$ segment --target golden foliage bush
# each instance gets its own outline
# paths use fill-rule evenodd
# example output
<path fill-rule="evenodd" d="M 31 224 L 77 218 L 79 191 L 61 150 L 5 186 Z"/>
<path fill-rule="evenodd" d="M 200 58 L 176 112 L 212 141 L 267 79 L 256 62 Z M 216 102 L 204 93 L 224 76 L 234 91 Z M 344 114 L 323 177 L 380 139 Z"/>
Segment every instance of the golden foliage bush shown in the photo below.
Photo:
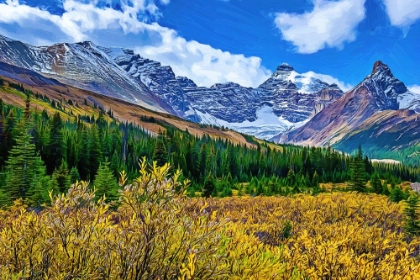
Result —
<path fill-rule="evenodd" d="M 119 202 L 114 205 L 107 204 L 104 198 L 97 200 L 85 181 L 72 185 L 67 194 L 52 198 L 52 204 L 39 213 L 30 210 L 18 200 L 11 208 L 0 212 L 0 279 L 420 279 L 419 251 L 420 238 L 405 235 L 402 229 L 403 213 L 403 204 L 391 203 L 385 196 L 350 193 L 321 194 L 317 196 L 299 195 L 292 197 L 243 197 L 199 199 L 190 199 L 185 196 L 185 187 L 188 182 L 179 182 L 179 171 L 169 177 L 170 166 L 148 166 L 143 162 L 140 167 L 140 177 L 127 186 L 124 172 L 120 181 L 121 189 Z"/>
<path fill-rule="evenodd" d="M 281 255 L 281 260 L 285 266 L 283 273 L 278 279 L 289 279 L 296 276 L 297 270 L 303 278 L 314 279 L 420 279 L 420 266 L 419 262 L 420 244 L 420 238 L 407 236 L 403 231 L 403 203 L 398 204 L 390 202 L 387 197 L 374 194 L 340 193 L 334 193 L 315 196 L 299 195 L 292 197 L 236 197 L 224 199 L 212 199 L 207 201 L 214 211 L 218 212 L 220 217 L 227 217 L 230 221 L 227 228 L 228 231 L 244 230 L 249 236 L 255 236 L 263 243 L 271 245 L 273 250 Z M 284 228 L 290 223 L 290 231 L 286 235 Z"/>
<path fill-rule="evenodd" d="M 118 208 L 114 211 L 104 198 L 98 200 L 85 182 L 75 183 L 69 190 L 67 194 L 52 198 L 52 204 L 41 212 L 29 211 L 21 201 L 16 201 L 13 206 L 4 211 L 0 211 L 0 279 L 227 279 L 261 279 L 275 275 L 281 271 L 280 254 L 275 254 L 255 238 L 242 232 L 228 235 L 226 231 L 226 221 L 206 209 L 206 204 L 200 200 L 193 201 L 186 197 L 184 190 L 187 182 L 178 182 L 179 172 L 168 178 L 170 166 L 159 167 L 155 165 L 149 167 L 142 162 L 139 177 L 130 185 L 126 185 L 124 172 L 120 181 L 123 186 Z"/>

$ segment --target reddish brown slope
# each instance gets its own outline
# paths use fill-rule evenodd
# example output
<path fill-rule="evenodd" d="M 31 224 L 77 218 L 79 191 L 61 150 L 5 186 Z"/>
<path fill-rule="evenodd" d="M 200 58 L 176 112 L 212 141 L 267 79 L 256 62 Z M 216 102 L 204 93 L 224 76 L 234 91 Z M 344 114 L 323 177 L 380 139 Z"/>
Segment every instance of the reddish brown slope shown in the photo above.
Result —
<path fill-rule="evenodd" d="M 311 119 L 308 123 L 300 128 L 286 134 L 280 135 L 274 140 L 281 143 L 289 143 L 320 146 L 331 145 L 339 141 L 348 134 L 355 130 L 358 126 L 365 122 L 369 123 L 380 121 L 374 118 L 370 119 L 375 113 L 382 112 L 388 110 L 397 110 L 399 106 L 397 100 L 398 95 L 407 92 L 405 85 L 393 76 L 388 66 L 379 61 L 375 63 L 371 76 L 367 76 L 364 81 Z"/>

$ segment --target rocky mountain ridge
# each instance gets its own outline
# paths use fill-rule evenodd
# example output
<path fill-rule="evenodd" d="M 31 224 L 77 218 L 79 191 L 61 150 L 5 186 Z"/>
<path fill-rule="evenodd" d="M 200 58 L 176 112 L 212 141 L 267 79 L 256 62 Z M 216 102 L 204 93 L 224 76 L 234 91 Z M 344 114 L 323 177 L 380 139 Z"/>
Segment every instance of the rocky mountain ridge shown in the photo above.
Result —
<path fill-rule="evenodd" d="M 177 77 L 170 66 L 163 66 L 158 62 L 143 57 L 128 49 L 100 47 L 89 41 L 73 44 L 62 43 L 44 47 L 35 47 L 4 37 L 0 37 L 0 61 L 34 71 L 47 77 L 52 77 L 63 83 L 109 96 L 116 97 L 158 111 L 168 112 L 191 121 L 228 127 L 267 139 L 277 134 L 302 125 L 312 117 L 342 95 L 342 91 L 334 84 L 330 85 L 312 77 L 297 72 L 288 64 L 280 65 L 270 78 L 257 88 L 246 88 L 235 83 L 217 84 L 210 87 L 200 87 L 186 77 Z"/>
<path fill-rule="evenodd" d="M 108 53 L 120 67 L 126 71 L 132 78 L 140 81 L 144 84 L 155 94 L 167 102 L 179 116 L 192 121 L 229 127 L 233 129 L 267 139 L 282 131 L 286 131 L 302 124 L 327 106 L 334 100 L 341 96 L 343 92 L 334 84 L 330 85 L 317 79 L 307 77 L 296 72 L 290 65 L 282 64 L 269 79 L 257 88 L 248 88 L 232 82 L 221 84 L 216 84 L 208 88 L 198 86 L 191 80 L 185 77 L 177 77 L 169 66 L 163 66 L 158 62 L 144 58 L 130 50 L 122 49 L 110 49 L 103 48 L 104 52 Z M 259 114 L 261 110 L 268 113 Z"/>
<path fill-rule="evenodd" d="M 290 65 L 282 63 L 266 81 L 256 88 L 248 88 L 232 82 L 205 87 L 200 86 L 187 77 L 177 77 L 171 67 L 143 57 L 130 49 L 101 47 L 89 41 L 72 44 L 63 43 L 42 47 L 31 46 L 5 37 L 0 36 L 0 61 L 33 71 L 45 77 L 51 77 L 62 83 L 131 102 L 156 111 L 169 113 L 190 121 L 226 127 L 264 139 L 271 139 L 279 142 L 316 145 L 331 145 L 339 141 L 358 126 L 377 113 L 386 110 L 409 109 L 420 112 L 420 95 L 408 91 L 405 85 L 393 76 L 389 67 L 379 61 L 374 66 L 371 74 L 352 90 L 345 94 L 336 84 L 329 84 L 316 78 L 313 72 L 299 73 Z"/>
<path fill-rule="evenodd" d="M 331 104 L 328 108 L 315 116 L 303 126 L 293 131 L 276 136 L 273 140 L 280 143 L 291 143 L 300 145 L 323 146 L 333 146 L 350 153 L 360 144 L 373 150 L 377 149 L 395 151 L 420 144 L 420 126 L 418 120 L 420 115 L 414 110 L 420 96 L 410 92 L 404 84 L 394 77 L 389 67 L 380 61 L 374 64 L 372 73 L 353 89 Z"/>
<path fill-rule="evenodd" d="M 132 81 L 130 77 L 103 52 L 91 42 L 85 42 L 73 44 L 64 43 L 56 44 L 51 46 L 37 47 L 33 46 L 1 36 L 0 37 L 0 61 L 16 66 L 37 72 L 42 75 L 53 78 L 63 83 L 109 96 L 119 98 L 161 112 L 171 112 L 170 108 L 156 98 L 144 84 Z"/>

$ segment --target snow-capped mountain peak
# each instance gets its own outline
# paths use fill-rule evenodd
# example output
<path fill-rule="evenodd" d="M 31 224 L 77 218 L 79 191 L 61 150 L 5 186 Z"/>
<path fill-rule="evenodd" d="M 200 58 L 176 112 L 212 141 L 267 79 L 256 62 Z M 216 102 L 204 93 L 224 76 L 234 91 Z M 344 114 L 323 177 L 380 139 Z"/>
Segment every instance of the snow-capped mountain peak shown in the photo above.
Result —
<path fill-rule="evenodd" d="M 378 61 L 374 63 L 373 69 L 371 74 L 367 76 L 364 80 L 359 86 L 363 86 L 369 89 L 373 96 L 377 106 L 379 110 L 395 110 L 401 108 L 406 103 L 401 98 L 408 90 L 403 82 L 394 77 L 389 67 L 381 61 Z"/>
<path fill-rule="evenodd" d="M 335 85 L 330 85 L 318 79 L 316 73 L 310 72 L 300 74 L 291 65 L 284 63 L 280 65 L 270 79 L 257 88 L 247 88 L 232 82 L 205 87 L 199 87 L 188 77 L 177 77 L 170 66 L 165 66 L 158 62 L 143 57 L 132 50 L 115 47 L 100 47 L 89 41 L 72 44 L 63 43 L 45 47 L 35 47 L 19 42 L 0 37 L 0 61 L 35 71 L 46 76 L 52 76 L 61 82 L 103 94 L 117 97 L 156 110 L 165 111 L 196 122 L 208 122 L 232 127 L 244 132 L 266 138 L 270 138 L 279 132 L 301 125 L 342 95 L 342 91 Z"/>
<path fill-rule="evenodd" d="M 274 89 L 278 91 L 289 90 L 296 90 L 300 93 L 307 94 L 312 94 L 320 91 L 327 88 L 337 88 L 336 84 L 329 85 L 329 84 L 316 78 L 317 74 L 311 71 L 304 73 L 300 73 L 295 70 L 292 66 L 286 63 L 284 63 L 279 66 L 270 78 L 259 87 L 264 88 L 269 88 Z"/>

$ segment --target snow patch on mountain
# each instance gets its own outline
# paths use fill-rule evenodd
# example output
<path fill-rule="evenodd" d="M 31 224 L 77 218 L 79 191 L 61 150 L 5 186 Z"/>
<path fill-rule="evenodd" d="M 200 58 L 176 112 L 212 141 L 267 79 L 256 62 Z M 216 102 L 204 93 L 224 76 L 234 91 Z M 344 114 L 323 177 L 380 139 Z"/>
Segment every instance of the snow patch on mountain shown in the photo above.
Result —
<path fill-rule="evenodd" d="M 238 123 L 231 123 L 217 118 L 213 116 L 208 113 L 199 111 L 200 110 L 194 110 L 194 113 L 198 115 L 201 119 L 201 123 L 206 124 L 216 125 L 222 127 L 226 127 L 246 134 L 253 135 L 261 139 L 269 140 L 280 132 L 285 132 L 290 130 L 304 125 L 308 121 L 304 121 L 295 123 L 290 122 L 282 117 L 279 117 L 275 115 L 271 106 L 265 105 L 258 109 L 256 113 L 257 117 L 255 121 L 246 121 Z M 189 113 L 193 113 L 192 109 Z"/>
<path fill-rule="evenodd" d="M 400 95 L 399 95 L 397 99 L 399 104 L 399 109 L 410 109 L 414 110 L 418 113 L 420 113 L 420 93 L 416 93 L 410 90 Z"/>

